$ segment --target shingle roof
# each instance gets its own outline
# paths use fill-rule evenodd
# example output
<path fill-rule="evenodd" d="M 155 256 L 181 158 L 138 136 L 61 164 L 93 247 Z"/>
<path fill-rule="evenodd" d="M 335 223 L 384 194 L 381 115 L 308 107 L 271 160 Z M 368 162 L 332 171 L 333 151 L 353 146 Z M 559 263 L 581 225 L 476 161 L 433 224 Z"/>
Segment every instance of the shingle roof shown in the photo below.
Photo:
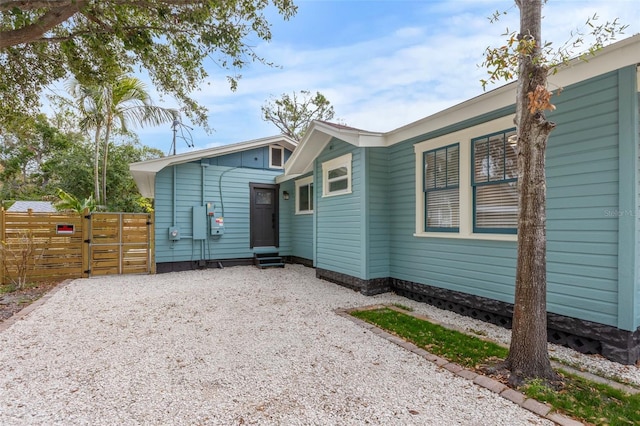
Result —
<path fill-rule="evenodd" d="M 57 212 L 56 208 L 55 208 L 51 202 L 45 201 L 17 201 L 6 211 L 13 212 L 26 212 L 31 209 L 34 212 Z"/>

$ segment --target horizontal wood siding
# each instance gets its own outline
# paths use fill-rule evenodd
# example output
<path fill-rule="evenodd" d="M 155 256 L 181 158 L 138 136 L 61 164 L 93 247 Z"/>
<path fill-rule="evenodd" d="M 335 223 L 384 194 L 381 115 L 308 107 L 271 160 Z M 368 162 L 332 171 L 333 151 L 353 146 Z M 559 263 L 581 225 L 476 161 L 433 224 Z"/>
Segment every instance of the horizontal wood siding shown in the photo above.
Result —
<path fill-rule="evenodd" d="M 615 326 L 617 318 L 617 221 L 606 212 L 616 210 L 618 205 L 618 105 L 616 72 L 566 88 L 560 96 L 553 98 L 558 110 L 549 117 L 559 125 L 550 138 L 547 157 L 548 231 L 548 309 L 552 312 Z M 415 155 L 413 149 L 415 139 L 389 147 L 388 216 L 390 220 L 390 275 L 395 278 L 417 282 L 512 303 L 513 299 L 517 250 L 515 242 L 415 237 Z"/>
<path fill-rule="evenodd" d="M 638 166 L 637 171 L 638 180 L 637 181 L 637 192 L 636 220 L 637 235 L 636 238 L 636 256 L 640 256 L 640 156 L 639 156 L 637 162 Z M 638 111 L 637 109 L 638 131 L 637 135 L 638 151 L 640 155 L 640 92 L 637 95 Z M 636 290 L 635 299 L 635 304 L 640 305 L 640 282 L 636 282 L 635 285 Z M 636 311 L 635 321 L 634 322 L 636 327 L 640 327 L 640 306 Z M 635 267 L 637 268 L 636 275 L 640 281 L 640 260 L 637 259 Z M 638 84 L 640 84 L 640 70 L 638 70 Z M 640 90 L 640 86 L 635 89 Z"/>
<path fill-rule="evenodd" d="M 280 245 L 279 250 L 280 255 L 285 256 L 292 256 L 292 238 L 294 237 L 292 229 L 293 222 L 292 222 L 295 211 L 295 188 L 293 179 L 280 184 L 279 218 L 279 241 Z M 281 195 L 284 191 L 288 192 L 290 196 L 289 200 L 284 200 Z"/>
<path fill-rule="evenodd" d="M 368 274 L 367 279 L 390 277 L 389 264 L 390 226 L 388 188 L 389 177 L 388 172 L 388 150 L 384 148 L 368 148 L 367 185 L 368 194 L 367 205 L 367 211 L 369 216 L 368 243 Z"/>
<path fill-rule="evenodd" d="M 395 145 L 389 149 L 389 179 L 390 254 L 390 265 L 391 277 L 467 293 L 512 303 L 513 296 L 516 256 L 516 243 L 510 242 L 446 239 L 448 238 L 422 238 L 414 237 L 415 227 L 415 156 L 412 142 Z"/>
<path fill-rule="evenodd" d="M 333 271 L 364 279 L 362 268 L 364 247 L 361 232 L 361 223 L 364 219 L 364 215 L 361 209 L 361 201 L 363 186 L 361 175 L 361 150 L 341 141 L 333 139 L 317 159 L 315 164 L 317 180 L 314 189 L 318 194 L 315 210 L 317 217 L 317 252 L 316 267 Z M 350 152 L 353 154 L 352 163 L 352 193 L 328 197 L 322 197 L 322 162 L 341 156 Z"/>
<path fill-rule="evenodd" d="M 205 188 L 203 201 L 202 180 L 202 166 L 198 163 L 177 165 L 176 218 L 175 225 L 179 227 L 182 237 L 180 241 L 170 242 L 168 238 L 168 228 L 173 225 L 173 172 L 170 167 L 158 173 L 156 179 L 156 259 L 157 263 L 208 259 L 224 259 L 249 258 L 253 256 L 253 252 L 250 248 L 249 207 L 249 183 L 274 183 L 275 178 L 282 171 L 210 166 L 205 168 Z M 192 239 L 192 210 L 194 206 L 200 206 L 211 201 L 215 206 L 216 216 L 224 216 L 225 234 L 219 237 L 208 237 L 204 242 Z M 222 196 L 220 192 L 220 182 L 221 176 Z"/>
<path fill-rule="evenodd" d="M 619 166 L 618 153 L 618 84 L 617 73 L 611 73 L 570 87 L 554 100 L 558 109 L 548 118 L 558 124 L 551 136 L 548 146 L 547 159 L 547 254 L 548 308 L 552 312 L 615 326 L 617 325 L 618 301 L 618 199 Z"/>
<path fill-rule="evenodd" d="M 290 194 L 290 198 L 287 202 L 281 198 L 280 203 L 280 254 L 286 256 L 293 256 L 313 261 L 313 214 L 295 214 L 297 200 L 296 195 L 295 180 L 290 180 L 280 184 L 280 193 L 286 191 Z M 299 178 L 309 177 L 308 174 Z"/>

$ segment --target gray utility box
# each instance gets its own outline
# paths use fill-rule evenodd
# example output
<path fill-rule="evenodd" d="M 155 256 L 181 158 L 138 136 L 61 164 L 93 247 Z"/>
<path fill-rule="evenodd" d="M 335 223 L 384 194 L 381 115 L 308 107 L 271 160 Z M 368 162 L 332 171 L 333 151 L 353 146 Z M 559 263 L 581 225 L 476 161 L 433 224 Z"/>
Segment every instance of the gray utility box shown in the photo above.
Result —
<path fill-rule="evenodd" d="M 211 216 L 210 219 L 211 234 L 212 236 L 219 235 L 223 235 L 225 231 L 224 226 L 224 222 L 222 217 L 217 217 Z"/>

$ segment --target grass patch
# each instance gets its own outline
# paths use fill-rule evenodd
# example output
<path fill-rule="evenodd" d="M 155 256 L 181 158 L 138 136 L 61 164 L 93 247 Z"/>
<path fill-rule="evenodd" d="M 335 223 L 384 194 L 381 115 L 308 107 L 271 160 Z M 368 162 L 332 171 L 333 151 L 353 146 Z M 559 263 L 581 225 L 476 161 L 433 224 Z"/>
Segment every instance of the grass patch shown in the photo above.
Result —
<path fill-rule="evenodd" d="M 557 373 L 563 378 L 560 388 L 551 388 L 541 381 L 531 381 L 519 389 L 529 397 L 550 404 L 555 410 L 591 424 L 622 425 L 633 425 L 640 424 L 640 394 L 632 395 L 604 384 L 597 383 L 563 371 Z M 352 315 L 397 335 L 432 353 L 469 368 L 477 368 L 484 364 L 490 364 L 506 358 L 509 350 L 494 343 L 431 323 L 404 313 L 387 308 L 381 308 L 372 310 L 354 311 Z"/>
<path fill-rule="evenodd" d="M 5 294 L 14 292 L 17 289 L 15 285 L 11 284 L 3 284 L 5 285 L 0 285 L 0 294 Z"/>
<path fill-rule="evenodd" d="M 440 326 L 388 308 L 374 310 L 358 311 L 353 312 L 352 315 L 392 332 L 437 355 L 464 366 L 475 368 L 480 364 L 492 358 L 504 358 L 507 354 L 507 349 L 494 343 L 470 336 L 463 333 Z"/>
<path fill-rule="evenodd" d="M 563 377 L 563 386 L 557 390 L 549 387 L 537 380 L 532 381 L 522 387 L 522 391 L 528 396 L 542 402 L 547 402 L 555 409 L 593 424 L 612 425 L 635 425 L 640 424 L 640 394 L 630 395 L 622 391 L 603 384 L 596 383 L 575 375 L 562 371 L 557 372 Z"/>

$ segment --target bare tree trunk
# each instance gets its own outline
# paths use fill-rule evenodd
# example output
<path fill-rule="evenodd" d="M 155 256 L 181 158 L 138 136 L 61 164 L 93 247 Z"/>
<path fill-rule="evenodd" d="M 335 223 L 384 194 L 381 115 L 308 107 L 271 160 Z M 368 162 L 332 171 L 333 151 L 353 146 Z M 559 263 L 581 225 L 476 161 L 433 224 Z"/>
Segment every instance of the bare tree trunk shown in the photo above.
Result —
<path fill-rule="evenodd" d="M 101 204 L 106 208 L 107 202 L 107 189 L 106 191 L 107 183 L 107 170 L 108 160 L 109 142 L 112 124 L 111 119 L 107 123 L 106 128 L 104 146 L 103 152 L 102 173 L 102 193 L 103 199 Z"/>
<path fill-rule="evenodd" d="M 517 385 L 523 378 L 532 377 L 554 380 L 556 376 L 550 364 L 547 345 L 546 290 L 546 201 L 545 154 L 548 137 L 556 124 L 546 120 L 543 109 L 536 107 L 536 96 L 548 94 L 546 87 L 548 70 L 538 59 L 541 54 L 541 24 L 542 0 L 516 0 L 521 12 L 520 38 L 537 42 L 532 50 L 521 52 L 519 60 L 519 77 L 517 91 L 516 123 L 518 139 L 518 180 L 519 194 L 518 249 L 514 311 L 511 344 L 506 363 L 511 372 L 511 382 Z"/>
<path fill-rule="evenodd" d="M 95 135 L 94 166 L 94 196 L 99 205 L 100 199 L 100 182 L 99 177 L 100 149 L 100 140 L 101 128 L 102 127 L 98 126 L 95 131 Z"/>

